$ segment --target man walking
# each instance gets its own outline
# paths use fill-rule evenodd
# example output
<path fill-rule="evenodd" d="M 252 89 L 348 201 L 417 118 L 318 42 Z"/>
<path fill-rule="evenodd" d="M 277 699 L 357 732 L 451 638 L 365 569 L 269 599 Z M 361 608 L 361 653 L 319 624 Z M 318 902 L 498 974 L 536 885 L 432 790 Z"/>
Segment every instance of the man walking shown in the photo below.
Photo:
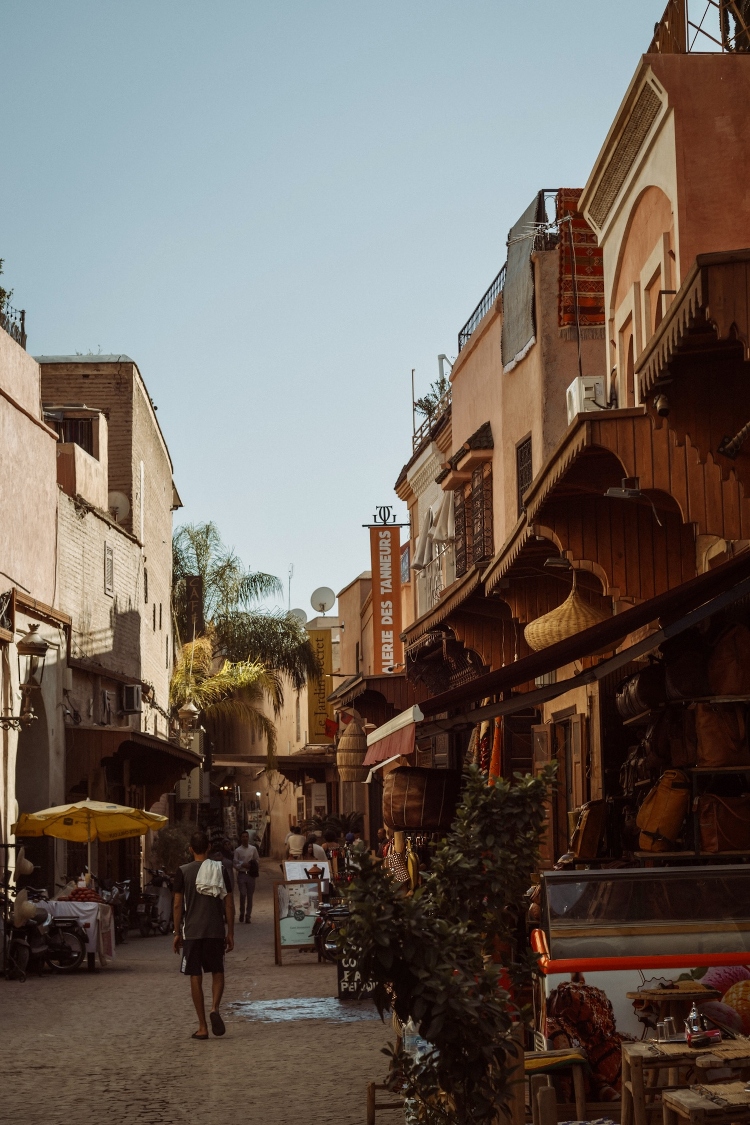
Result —
<path fill-rule="evenodd" d="M 202 1040 L 209 1039 L 203 995 L 203 973 L 212 973 L 212 1006 L 209 1016 L 214 1035 L 221 1036 L 226 1030 L 219 1010 L 224 987 L 224 953 L 232 950 L 234 945 L 234 906 L 230 878 L 221 864 L 216 864 L 214 870 L 203 873 L 197 889 L 196 880 L 209 851 L 209 841 L 206 832 L 196 831 L 191 838 L 190 850 L 194 860 L 178 868 L 174 882 L 174 952 L 183 950 L 181 972 L 190 977 L 191 993 L 200 1025 L 191 1038 Z M 206 879 L 207 875 L 217 874 L 216 880 Z"/>
<path fill-rule="evenodd" d="M 259 874 L 259 853 L 256 847 L 250 843 L 249 833 L 245 830 L 240 836 L 240 845 L 235 849 L 233 860 L 234 867 L 237 872 L 237 882 L 240 902 L 239 911 L 239 923 L 251 923 L 251 918 L 254 892 L 257 878 Z"/>

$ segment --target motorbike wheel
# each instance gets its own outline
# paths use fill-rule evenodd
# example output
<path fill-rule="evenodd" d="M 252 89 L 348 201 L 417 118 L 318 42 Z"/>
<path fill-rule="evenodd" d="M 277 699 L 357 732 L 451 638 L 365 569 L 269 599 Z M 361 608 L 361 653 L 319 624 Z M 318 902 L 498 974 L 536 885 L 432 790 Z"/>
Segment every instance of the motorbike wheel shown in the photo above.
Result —
<path fill-rule="evenodd" d="M 172 926 L 171 922 L 167 921 L 160 921 L 158 926 L 160 934 L 165 935 L 171 932 Z"/>
<path fill-rule="evenodd" d="M 338 952 L 335 935 L 336 931 L 335 926 L 330 922 L 325 922 L 321 927 L 316 937 L 315 942 L 316 947 L 321 956 L 327 961 L 334 962 L 338 961 Z"/>
<path fill-rule="evenodd" d="M 57 972 L 69 972 L 78 969 L 84 961 L 86 954 L 86 945 L 78 934 L 70 931 L 64 931 L 60 933 L 61 946 L 49 952 L 46 958 L 52 969 Z"/>
<path fill-rule="evenodd" d="M 6 977 L 10 980 L 18 980 L 23 983 L 27 978 L 27 971 L 30 958 L 30 951 L 28 946 L 19 942 L 11 942 L 8 949 L 7 958 Z"/>

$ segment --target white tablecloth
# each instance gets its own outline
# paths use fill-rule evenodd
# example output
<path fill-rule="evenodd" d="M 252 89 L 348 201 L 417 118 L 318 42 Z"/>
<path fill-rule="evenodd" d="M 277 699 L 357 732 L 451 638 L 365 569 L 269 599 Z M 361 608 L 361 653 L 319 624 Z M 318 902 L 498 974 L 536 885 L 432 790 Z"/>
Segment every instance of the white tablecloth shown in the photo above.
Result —
<path fill-rule="evenodd" d="M 87 936 L 87 953 L 103 953 L 105 957 L 110 958 L 114 957 L 114 942 L 110 906 L 93 902 L 63 901 L 55 900 L 43 904 L 57 918 L 74 917 L 79 920 Z M 100 918 L 106 931 L 110 935 L 103 950 L 100 948 L 99 941 Z M 106 934 L 102 933 L 102 938 L 106 940 Z"/>

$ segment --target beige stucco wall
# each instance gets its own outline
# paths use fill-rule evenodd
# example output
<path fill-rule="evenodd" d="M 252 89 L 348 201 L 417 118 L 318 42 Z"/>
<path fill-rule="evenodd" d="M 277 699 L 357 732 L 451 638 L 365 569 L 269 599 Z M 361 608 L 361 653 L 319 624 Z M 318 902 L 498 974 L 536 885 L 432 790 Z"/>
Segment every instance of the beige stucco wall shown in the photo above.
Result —
<path fill-rule="evenodd" d="M 56 435 L 41 423 L 39 365 L 6 333 L 0 329 L 0 485 L 0 526 L 3 530 L 0 552 L 0 592 L 16 585 L 38 600 L 51 603 L 54 596 L 55 572 L 55 515 L 57 499 L 56 466 Z"/>

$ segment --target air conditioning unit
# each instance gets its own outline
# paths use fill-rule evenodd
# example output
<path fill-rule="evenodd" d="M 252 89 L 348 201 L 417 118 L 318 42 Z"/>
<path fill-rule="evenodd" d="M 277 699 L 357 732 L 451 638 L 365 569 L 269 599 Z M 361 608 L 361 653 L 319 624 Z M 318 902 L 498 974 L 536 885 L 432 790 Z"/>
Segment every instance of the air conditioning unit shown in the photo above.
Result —
<path fill-rule="evenodd" d="M 571 383 L 566 392 L 567 416 L 568 424 L 570 424 L 578 414 L 606 409 L 605 386 L 605 376 L 579 376 Z"/>
<path fill-rule="evenodd" d="M 142 708 L 141 705 L 141 685 L 131 684 L 125 684 L 122 690 L 122 711 L 126 714 L 140 713 Z"/>

